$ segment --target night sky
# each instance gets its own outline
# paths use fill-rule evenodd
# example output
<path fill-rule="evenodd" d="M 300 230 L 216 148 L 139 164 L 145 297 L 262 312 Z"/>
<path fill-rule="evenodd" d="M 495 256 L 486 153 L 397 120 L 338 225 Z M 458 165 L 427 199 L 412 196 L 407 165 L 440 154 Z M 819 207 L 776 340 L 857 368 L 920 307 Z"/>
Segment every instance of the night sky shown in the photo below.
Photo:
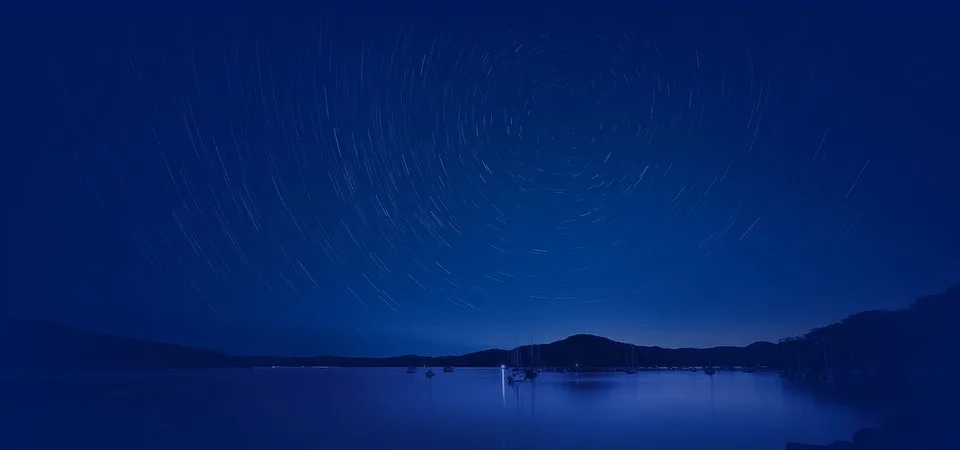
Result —
<path fill-rule="evenodd" d="M 643 345 L 680 346 L 740 345 L 798 334 L 860 310 L 899 307 L 960 280 L 960 155 L 957 143 L 956 51 L 943 23 L 915 12 L 703 11 L 685 7 L 674 10 L 626 9 L 553 13 L 444 11 L 364 14 L 310 10 L 168 12 L 111 10 L 16 16 L 4 95 L 10 117 L 3 148 L 0 260 L 4 312 L 96 330 L 214 348 L 237 353 L 382 355 L 404 353 L 439 354 L 551 341 L 576 333 L 591 333 Z"/>

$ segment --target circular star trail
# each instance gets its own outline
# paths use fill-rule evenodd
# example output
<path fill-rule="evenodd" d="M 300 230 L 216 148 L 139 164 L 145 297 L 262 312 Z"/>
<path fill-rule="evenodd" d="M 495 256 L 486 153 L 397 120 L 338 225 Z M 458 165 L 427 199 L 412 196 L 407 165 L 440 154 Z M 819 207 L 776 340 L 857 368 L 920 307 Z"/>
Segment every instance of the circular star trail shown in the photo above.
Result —
<path fill-rule="evenodd" d="M 59 61 L 67 121 L 85 139 L 64 158 L 79 181 L 73 195 L 87 200 L 84 214 L 100 224 L 114 250 L 111 279 L 117 301 L 140 314 L 339 327 L 364 335 L 377 328 L 458 335 L 504 324 L 508 329 L 558 335 L 607 321 L 623 330 L 726 314 L 740 307 L 762 314 L 776 295 L 789 291 L 814 292 L 804 279 L 842 276 L 858 257 L 835 256 L 845 245 L 864 246 L 858 235 L 866 222 L 881 220 L 876 198 L 890 198 L 879 181 L 891 171 L 891 160 L 851 144 L 849 103 L 837 102 L 835 68 L 843 55 L 826 45 L 698 39 L 675 42 L 633 31 L 577 32 L 433 31 L 419 27 L 355 27 L 321 22 L 265 36 L 182 41 L 156 49 L 139 38 L 118 39 L 95 59 L 98 76 Z M 74 262 L 83 267 L 81 255 L 92 249 L 76 248 Z"/>

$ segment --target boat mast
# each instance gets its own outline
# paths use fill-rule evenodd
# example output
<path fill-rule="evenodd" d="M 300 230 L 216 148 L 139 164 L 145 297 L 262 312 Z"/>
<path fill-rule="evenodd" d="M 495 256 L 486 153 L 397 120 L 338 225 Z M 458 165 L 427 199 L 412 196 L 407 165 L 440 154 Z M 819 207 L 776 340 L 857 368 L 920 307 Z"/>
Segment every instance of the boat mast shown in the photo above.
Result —
<path fill-rule="evenodd" d="M 530 361 L 531 367 L 533 367 L 534 357 L 534 350 L 533 346 L 532 333 L 530 335 Z"/>

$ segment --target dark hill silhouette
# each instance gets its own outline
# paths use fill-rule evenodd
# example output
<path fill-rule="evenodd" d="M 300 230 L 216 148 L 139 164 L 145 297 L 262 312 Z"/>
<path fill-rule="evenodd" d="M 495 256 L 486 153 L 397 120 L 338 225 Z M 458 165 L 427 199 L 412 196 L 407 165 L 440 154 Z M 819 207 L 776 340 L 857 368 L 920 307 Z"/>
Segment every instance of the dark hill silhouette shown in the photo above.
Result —
<path fill-rule="evenodd" d="M 0 325 L 0 349 L 5 356 L 0 364 L 7 366 L 42 368 L 192 368 L 276 366 L 321 366 L 384 367 L 428 366 L 489 367 L 516 363 L 511 357 L 518 350 L 524 365 L 572 366 L 594 367 L 645 365 L 713 365 L 776 364 L 779 353 L 773 343 L 756 343 L 746 347 L 718 347 L 710 349 L 671 349 L 637 346 L 591 335 L 575 335 L 553 343 L 533 346 L 523 346 L 513 350 L 491 349 L 460 355 L 433 357 L 414 355 L 379 358 L 359 358 L 332 356 L 298 357 L 230 356 L 214 351 L 85 331 L 49 323 L 25 321 L 8 321 Z"/>
<path fill-rule="evenodd" d="M 579 334 L 552 343 L 517 348 L 525 366 L 532 364 L 558 367 L 665 366 L 765 366 L 784 370 L 792 374 L 826 374 L 830 370 L 874 372 L 882 371 L 889 376 L 906 376 L 908 371 L 956 369 L 956 359 L 948 356 L 960 341 L 960 327 L 955 326 L 960 310 L 960 284 L 941 294 L 919 298 L 906 309 L 893 311 L 870 311 L 854 314 L 836 323 L 812 330 L 803 336 L 782 339 L 779 343 L 757 342 L 744 347 L 685 348 L 673 349 L 628 344 L 593 335 Z M 0 349 L 3 355 L 0 365 L 25 367 L 116 368 L 182 368 L 277 366 L 431 366 L 490 367 L 513 363 L 514 350 L 492 349 L 457 356 L 431 357 L 411 355 L 382 358 L 356 358 L 332 356 L 297 357 L 231 356 L 213 351 L 78 330 L 53 324 L 21 321 L 0 322 Z"/>
<path fill-rule="evenodd" d="M 836 323 L 812 330 L 804 335 L 781 340 L 779 344 L 783 352 L 782 365 L 789 371 L 801 371 L 850 370 L 896 372 L 940 370 L 957 367 L 956 358 L 950 357 L 960 340 L 960 328 L 956 325 L 960 316 L 960 285 L 955 285 L 940 294 L 918 298 L 907 308 L 899 310 L 878 310 L 861 312 L 851 315 Z"/>
<path fill-rule="evenodd" d="M 147 368 L 195 368 L 220 367 L 230 364 L 231 358 L 218 352 L 176 345 L 78 330 L 59 325 L 41 322 L 7 320 L 0 323 L 0 366 L 34 368 L 126 368 L 130 367 Z"/>

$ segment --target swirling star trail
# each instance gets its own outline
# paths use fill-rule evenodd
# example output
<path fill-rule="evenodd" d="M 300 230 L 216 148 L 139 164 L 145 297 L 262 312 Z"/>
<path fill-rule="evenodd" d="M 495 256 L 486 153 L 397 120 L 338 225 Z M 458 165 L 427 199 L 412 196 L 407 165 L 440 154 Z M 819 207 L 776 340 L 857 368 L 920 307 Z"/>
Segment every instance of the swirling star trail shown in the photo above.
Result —
<path fill-rule="evenodd" d="M 48 79 L 35 81 L 54 116 L 42 125 L 50 140 L 20 189 L 4 263 L 19 280 L 10 291 L 17 309 L 97 328 L 244 352 L 376 354 L 459 351 L 559 338 L 580 331 L 656 346 L 743 344 L 797 332 L 862 308 L 888 306 L 955 281 L 960 242 L 947 236 L 942 204 L 958 182 L 938 141 L 921 118 L 897 123 L 884 112 L 899 107 L 921 112 L 932 91 L 917 86 L 916 97 L 873 100 L 879 81 L 864 85 L 851 59 L 875 67 L 880 58 L 862 52 L 856 39 L 812 34 L 799 25 L 778 33 L 720 35 L 714 30 L 587 26 L 561 31 L 417 25 L 398 19 L 388 24 L 318 17 L 248 33 L 224 24 L 199 24 L 180 35 L 120 27 L 46 48 Z M 870 71 L 898 90 L 898 71 Z M 877 130 L 893 123 L 901 130 L 888 137 Z M 901 273 L 890 286 L 876 281 Z"/>

